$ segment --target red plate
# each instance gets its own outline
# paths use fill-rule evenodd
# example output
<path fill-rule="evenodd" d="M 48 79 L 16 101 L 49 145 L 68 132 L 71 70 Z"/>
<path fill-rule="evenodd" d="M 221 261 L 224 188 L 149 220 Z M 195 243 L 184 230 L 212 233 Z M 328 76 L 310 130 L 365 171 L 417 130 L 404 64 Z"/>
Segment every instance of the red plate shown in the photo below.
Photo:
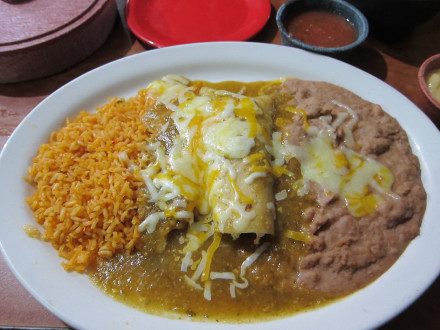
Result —
<path fill-rule="evenodd" d="M 126 16 L 128 27 L 140 40 L 154 47 L 163 47 L 188 43 L 215 41 L 239 41 L 246 40 L 253 36 L 266 24 L 271 12 L 271 5 L 270 0 L 129 0 L 126 7 Z"/>

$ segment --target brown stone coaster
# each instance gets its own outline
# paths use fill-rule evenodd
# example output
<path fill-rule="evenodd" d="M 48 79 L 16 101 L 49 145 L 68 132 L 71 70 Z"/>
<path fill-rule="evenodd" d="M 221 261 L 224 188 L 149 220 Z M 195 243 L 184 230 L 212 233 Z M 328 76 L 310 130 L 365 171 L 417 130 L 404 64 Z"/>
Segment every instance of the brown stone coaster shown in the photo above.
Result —
<path fill-rule="evenodd" d="M 105 41 L 113 26 L 117 10 L 115 0 L 0 0 L 0 83 L 6 83 L 17 82 L 34 79 L 59 72 L 75 64 L 91 54 Z"/>

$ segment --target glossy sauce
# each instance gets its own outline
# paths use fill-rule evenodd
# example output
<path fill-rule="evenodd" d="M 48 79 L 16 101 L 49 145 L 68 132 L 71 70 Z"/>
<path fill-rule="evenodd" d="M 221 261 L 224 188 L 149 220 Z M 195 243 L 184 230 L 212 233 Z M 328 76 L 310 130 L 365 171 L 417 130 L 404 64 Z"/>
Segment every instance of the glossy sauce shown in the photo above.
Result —
<path fill-rule="evenodd" d="M 317 11 L 307 11 L 294 14 L 287 23 L 287 29 L 290 35 L 294 38 L 308 44 L 321 47 L 338 47 L 345 46 L 354 42 L 358 36 L 353 25 L 345 18 L 337 14 L 325 11 L 315 10 Z"/>
<path fill-rule="evenodd" d="M 289 198 L 278 205 L 278 209 L 283 211 L 278 213 L 278 233 L 271 237 L 264 237 L 263 241 L 270 242 L 270 247 L 251 267 L 248 274 L 249 287 L 238 292 L 235 298 L 230 297 L 228 281 L 212 281 L 212 301 L 205 300 L 201 291 L 189 287 L 182 279 L 184 274 L 180 269 L 180 262 L 182 245 L 180 241 L 184 230 L 173 230 L 166 237 L 166 249 L 158 252 L 155 247 L 165 244 L 160 234 L 144 235 L 138 252 L 130 255 L 120 255 L 106 261 L 100 262 L 91 276 L 93 280 L 103 291 L 117 300 L 147 313 L 181 319 L 186 319 L 241 323 L 264 321 L 289 315 L 321 306 L 335 298 L 314 292 L 297 285 L 295 280 L 298 275 L 298 262 L 306 252 L 304 244 L 285 237 L 280 230 L 293 229 L 299 230 L 305 226 L 300 215 L 304 207 L 310 203 L 307 199 Z M 238 239 L 232 239 L 230 235 L 223 235 L 221 244 L 214 256 L 212 269 L 232 270 L 240 266 L 240 261 L 249 256 L 254 249 L 255 235 L 245 234 Z M 281 180 L 277 183 L 279 188 L 291 185 L 290 181 Z M 207 242 L 203 248 L 207 248 L 211 242 Z"/>

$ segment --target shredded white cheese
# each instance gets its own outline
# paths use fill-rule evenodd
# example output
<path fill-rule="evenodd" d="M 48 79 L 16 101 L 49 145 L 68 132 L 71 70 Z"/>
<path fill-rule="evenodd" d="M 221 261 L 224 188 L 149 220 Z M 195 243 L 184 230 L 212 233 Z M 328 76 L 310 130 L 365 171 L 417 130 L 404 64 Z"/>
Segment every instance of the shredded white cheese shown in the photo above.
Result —
<path fill-rule="evenodd" d="M 142 232 L 146 230 L 148 233 L 152 233 L 155 229 L 157 224 L 160 220 L 165 218 L 164 212 L 157 212 L 149 215 L 139 226 L 139 231 Z"/>
<path fill-rule="evenodd" d="M 287 198 L 288 195 L 286 190 L 285 189 L 275 194 L 275 200 L 277 201 L 281 201 Z"/>
<path fill-rule="evenodd" d="M 192 222 L 195 211 L 202 216 L 212 214 L 212 218 L 217 224 L 217 230 L 223 231 L 227 221 L 231 220 L 234 231 L 241 232 L 255 216 L 254 212 L 247 210 L 247 199 L 237 191 L 236 172 L 232 161 L 242 159 L 250 154 L 257 140 L 265 141 L 264 130 L 255 117 L 262 114 L 262 110 L 252 98 L 239 94 L 203 87 L 198 91 L 190 85 L 190 81 L 184 77 L 176 75 L 169 75 L 151 83 L 146 90 L 148 95 L 158 104 L 163 105 L 173 112 L 170 116 L 177 133 L 168 154 L 159 142 L 153 143 L 149 149 L 154 151 L 154 161 L 145 169 L 141 170 L 149 195 L 149 201 L 156 204 L 164 214 L 159 213 L 145 220 L 139 228 L 141 230 L 154 230 L 156 224 L 163 216 L 188 219 Z M 177 200 L 186 202 L 177 213 L 169 212 L 169 204 Z M 246 177 L 245 183 L 250 184 L 257 178 L 267 176 L 266 172 L 258 171 Z M 167 126 L 162 128 L 163 133 L 169 126 Z"/>

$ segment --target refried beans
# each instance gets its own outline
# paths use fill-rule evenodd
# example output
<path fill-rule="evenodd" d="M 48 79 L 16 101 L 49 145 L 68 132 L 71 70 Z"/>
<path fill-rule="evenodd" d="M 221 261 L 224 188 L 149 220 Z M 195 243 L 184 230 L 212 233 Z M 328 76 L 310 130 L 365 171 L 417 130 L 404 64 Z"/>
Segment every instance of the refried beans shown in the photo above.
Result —
<path fill-rule="evenodd" d="M 290 79 L 283 84 L 282 92 L 291 95 L 290 104 L 305 110 L 309 119 L 309 125 L 322 125 L 322 118 L 328 116 L 336 119 L 337 113 L 345 109 L 331 101 L 337 100 L 354 110 L 359 119 L 353 130 L 353 137 L 356 142 L 355 149 L 362 155 L 373 159 L 383 164 L 393 173 L 394 179 L 392 190 L 395 195 L 389 198 L 372 213 L 364 217 L 356 218 L 348 212 L 345 201 L 334 195 L 321 197 L 325 193 L 320 185 L 314 185 L 312 192 L 319 204 L 307 210 L 305 214 L 311 223 L 308 231 L 316 237 L 308 243 L 309 250 L 308 255 L 301 259 L 299 283 L 309 288 L 323 292 L 351 292 L 362 287 L 371 282 L 389 268 L 397 259 L 412 239 L 418 235 L 426 204 L 426 196 L 420 177 L 420 168 L 418 159 L 412 153 L 407 136 L 396 120 L 388 115 L 378 105 L 373 104 L 342 88 L 325 82 L 313 82 Z M 344 145 L 344 122 L 335 131 L 335 147 Z M 290 131 L 300 135 L 301 130 L 292 127 Z M 298 140 L 300 136 L 292 138 Z"/>

